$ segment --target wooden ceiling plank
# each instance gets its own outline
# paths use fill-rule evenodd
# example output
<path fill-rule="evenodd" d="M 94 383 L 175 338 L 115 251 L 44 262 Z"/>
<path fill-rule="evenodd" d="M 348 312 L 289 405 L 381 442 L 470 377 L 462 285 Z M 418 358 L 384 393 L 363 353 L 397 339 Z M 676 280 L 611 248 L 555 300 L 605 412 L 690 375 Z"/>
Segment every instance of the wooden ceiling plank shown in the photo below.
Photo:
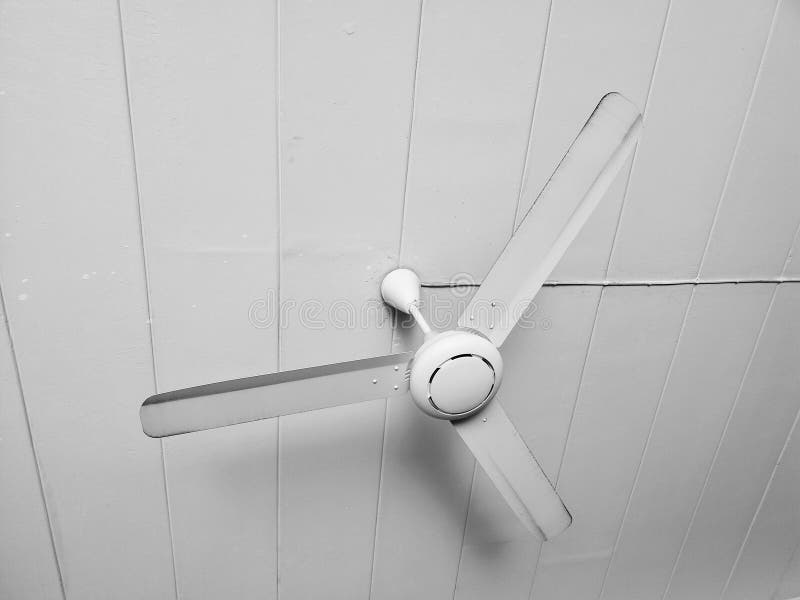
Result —
<path fill-rule="evenodd" d="M 10 598 L 64 598 L 61 579 L 53 542 L 50 522 L 22 391 L 19 386 L 17 366 L 15 361 L 4 305 L 0 320 L 5 321 L 0 329 L 0 438 L 2 445 L 0 456 L 0 487 L 5 493 L 0 494 L 0 555 L 0 578 L 3 593 Z"/>
<path fill-rule="evenodd" d="M 416 269 L 424 283 L 444 283 L 459 275 L 480 281 L 502 250 L 511 234 L 546 31 L 550 0 L 520 1 L 487 4 L 474 0 L 465 3 L 449 0 L 424 5 L 421 46 L 408 173 L 402 258 L 403 265 Z"/>
<path fill-rule="evenodd" d="M 373 598 L 392 599 L 435 597 L 452 597 L 475 461 L 449 422 L 431 418 L 420 411 L 410 398 L 393 398 L 388 404 L 372 587 Z M 474 289 L 458 290 L 447 288 L 423 288 L 423 311 L 436 331 L 456 327 L 458 311 L 466 305 Z M 401 329 L 396 336 L 396 350 L 418 348 L 422 341 L 419 329 L 409 330 Z"/>
<path fill-rule="evenodd" d="M 551 481 L 556 479 L 574 409 L 601 291 L 598 287 L 544 288 L 526 315 L 524 323 L 513 331 L 504 345 L 504 381 L 497 397 Z M 471 600 L 495 595 L 502 598 L 526 600 L 530 591 L 541 543 L 525 529 L 480 468 L 473 489 L 458 577 L 456 600 Z"/>
<path fill-rule="evenodd" d="M 235 10 L 223 4 L 122 0 L 121 7 L 149 286 L 158 392 L 211 382 L 277 371 L 277 246 L 276 43 L 275 2 L 238 2 Z M 274 598 L 276 594 L 276 481 L 277 425 L 273 420 L 163 440 L 164 445 L 178 592 L 181 597 L 204 598 Z"/>
<path fill-rule="evenodd" d="M 773 24 L 736 153 L 709 239 L 708 245 L 700 271 L 701 278 L 725 278 L 738 277 L 767 278 L 780 276 L 800 223 L 800 147 L 797 142 L 800 137 L 800 69 L 795 68 L 800 49 L 800 11 L 794 3 L 783 1 L 775 13 Z"/>
<path fill-rule="evenodd" d="M 424 2 L 404 213 L 401 265 L 415 269 L 426 283 L 446 282 L 460 275 L 478 281 L 496 258 L 510 234 L 544 42 L 550 0 L 538 0 L 534 3 Z M 373 595 L 382 598 L 452 596 L 455 584 L 475 461 L 447 423 L 432 422 L 412 407 L 393 400 L 389 403 L 373 581 Z M 429 291 L 427 313 L 435 329 L 454 327 L 473 290 L 438 290 Z M 412 347 L 419 338 L 401 331 L 397 337 L 398 347 Z M 407 548 L 413 543 L 413 548 L 398 558 L 397 547 Z M 414 578 L 406 576 L 413 564 Z M 409 446 L 408 436 L 417 442 Z"/>
<path fill-rule="evenodd" d="M 280 3 L 281 299 L 288 305 L 281 335 L 281 369 L 289 369 L 386 354 L 391 350 L 391 321 L 378 293 L 382 276 L 397 266 L 418 32 L 419 4 L 413 3 L 349 1 L 314 4 L 312 11 L 306 3 L 284 2 Z M 382 400 L 279 419 L 279 592 L 282 600 L 313 598 L 365 598 L 369 596 L 386 403 Z"/>
<path fill-rule="evenodd" d="M 530 208 L 598 102 L 607 92 L 620 92 L 644 112 L 664 29 L 668 0 L 624 1 L 601 3 L 584 0 L 576 2 L 554 2 L 551 15 L 550 28 L 530 139 L 525 173 L 516 220 L 517 225 Z M 584 280 L 601 279 L 605 276 L 612 244 L 630 172 L 631 158 L 623 168 L 610 189 L 549 278 L 555 280 Z"/>
<path fill-rule="evenodd" d="M 800 378 L 796 366 L 800 360 L 800 325 L 795 317 L 800 306 L 800 286 L 793 284 L 779 284 L 768 317 L 721 441 L 676 564 L 665 598 L 708 597 L 721 595 L 726 581 L 800 406 Z"/>
<path fill-rule="evenodd" d="M 800 441 L 800 431 L 797 427 L 797 416 L 792 430 L 780 455 L 761 503 L 726 584 L 726 590 L 722 597 L 725 600 L 747 600 L 760 597 L 767 598 L 778 586 L 787 568 L 800 539 Z"/>
<path fill-rule="evenodd" d="M 562 599 L 596 598 L 600 593 L 604 576 L 660 395 L 682 328 L 691 291 L 691 286 L 673 286 L 666 288 L 605 288 L 601 299 L 596 326 L 582 379 L 561 468 L 557 481 L 557 490 L 572 512 L 573 524 L 566 532 L 543 546 L 532 591 L 532 598 Z"/>
<path fill-rule="evenodd" d="M 730 413 L 774 291 L 774 286 L 765 284 L 742 286 L 730 285 L 696 287 L 685 327 L 641 462 L 604 584 L 603 598 L 660 597 L 665 588 L 727 419 Z"/>
<path fill-rule="evenodd" d="M 667 25 L 644 120 L 644 127 L 612 251 L 608 274 L 609 279 L 663 279 L 696 277 L 708 235 L 746 111 L 777 0 L 755 3 L 746 0 L 698 2 L 675 0 L 671 4 Z"/>
<path fill-rule="evenodd" d="M 0 216 L 3 230 L 0 269 L 26 403 L 52 519 L 54 540 L 69 598 L 172 598 L 175 593 L 161 448 L 142 435 L 137 408 L 154 387 L 139 220 L 117 3 L 91 1 L 73 5 L 22 3 L 4 5 L 0 28 L 0 78 L 3 82 L 2 110 L 3 132 L 0 143 Z"/>

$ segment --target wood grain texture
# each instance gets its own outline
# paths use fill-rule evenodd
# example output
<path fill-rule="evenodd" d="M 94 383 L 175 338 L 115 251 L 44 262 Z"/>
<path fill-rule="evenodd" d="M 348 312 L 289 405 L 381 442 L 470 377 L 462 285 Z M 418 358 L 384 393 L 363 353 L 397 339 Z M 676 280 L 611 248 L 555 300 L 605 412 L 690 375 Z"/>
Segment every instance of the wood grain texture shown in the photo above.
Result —
<path fill-rule="evenodd" d="M 53 534 L 68 598 L 174 598 L 175 590 L 160 446 L 143 437 L 138 418 L 138 405 L 154 388 L 136 194 L 117 7 L 114 3 L 92 1 L 70 6 L 13 1 L 4 5 L 0 29 L 0 79 L 3 83 L 0 149 L 0 216 L 3 230 L 0 268 L 18 362 L 53 525 Z"/>
<path fill-rule="evenodd" d="M 616 91 L 630 99 L 640 110 L 644 110 L 668 5 L 668 0 L 627 0 L 605 3 L 584 0 L 576 2 L 553 2 L 548 39 L 529 143 L 525 172 L 516 219 L 517 225 L 530 208 L 599 101 L 606 93 Z M 630 168 L 629 160 L 587 224 L 575 240 L 551 276 L 555 280 L 601 279 L 605 274 Z"/>
<path fill-rule="evenodd" d="M 525 316 L 525 325 L 514 330 L 503 346 L 504 381 L 497 397 L 551 481 L 555 481 L 571 421 L 590 337 L 600 296 L 600 288 L 584 287 L 543 288 Z M 502 599 L 528 599 L 541 544 L 520 522 L 479 467 L 473 487 L 458 576 L 456 596 L 458 600 L 484 598 L 493 595 Z"/>
<path fill-rule="evenodd" d="M 800 358 L 800 325 L 794 317 L 800 307 L 800 285 L 779 285 L 765 326 L 716 455 L 666 594 L 666 599 L 703 598 L 720 595 L 739 551 L 800 406 L 800 397 L 797 393 L 800 379 L 796 366 Z"/>
<path fill-rule="evenodd" d="M 51 538 L 47 514 L 38 473 L 38 468 L 27 420 L 22 391 L 19 386 L 5 310 L 0 313 L 2 324 L 0 328 L 0 491 L 0 596 L 7 598 L 63 598 L 57 562 Z"/>
<path fill-rule="evenodd" d="M 497 257 L 511 233 L 534 98 L 536 93 L 550 1 L 544 0 L 489 3 L 472 0 L 465 2 L 447 1 L 425 3 L 408 174 L 402 265 L 416 269 L 425 282 L 444 282 L 465 277 L 479 282 Z M 447 236 L 448 244 L 441 244 L 442 236 Z"/>
<path fill-rule="evenodd" d="M 766 491 L 728 581 L 723 598 L 727 600 L 762 598 L 769 598 L 778 585 L 788 566 L 800 538 L 800 454 L 800 434 L 796 420 L 793 429 L 781 454 Z"/>
<path fill-rule="evenodd" d="M 728 285 L 695 287 L 684 329 L 647 443 L 606 577 L 603 598 L 639 598 L 660 597 L 666 588 L 672 569 L 716 449 L 764 320 L 775 286 L 765 284 L 744 286 Z"/>
<path fill-rule="evenodd" d="M 674 0 L 671 6 L 645 118 L 645 124 L 612 252 L 609 269 L 609 278 L 690 278 L 696 276 L 708 235 L 738 138 L 772 19 L 776 0 L 754 3 L 745 0 L 700 2 Z"/>
<path fill-rule="evenodd" d="M 275 371 L 277 367 L 277 190 L 275 4 L 270 2 L 238 3 L 235 10 L 214 2 L 190 3 L 129 0 L 121 4 L 148 275 L 156 370 L 159 391 Z M 193 598 L 218 598 L 232 593 L 239 598 L 267 598 L 276 596 L 276 422 L 264 422 L 164 440 L 179 596 Z"/>
<path fill-rule="evenodd" d="M 738 148 L 716 218 L 701 271 L 701 277 L 715 278 L 734 277 L 777 277 L 781 274 L 800 222 L 800 169 L 800 150 L 796 141 L 800 136 L 800 70 L 793 67 L 800 50 L 800 7 L 796 2 L 782 1 L 776 12 L 774 23 Z"/>
<path fill-rule="evenodd" d="M 551 600 L 593 598 L 598 596 L 642 452 L 680 332 L 691 290 L 688 285 L 667 288 L 606 288 L 603 293 L 560 471 L 557 477 L 557 490 L 572 512 L 573 524 L 565 533 L 543 546 L 531 596 Z"/>
<path fill-rule="evenodd" d="M 391 323 L 379 298 L 381 276 L 397 265 L 419 15 L 417 3 L 367 2 L 354 0 L 333 5 L 317 3 L 310 12 L 307 5 L 289 2 L 280 4 L 281 270 L 281 299 L 288 307 L 281 339 L 281 368 L 295 368 L 389 353 L 391 342 Z M 282 599 L 321 597 L 355 599 L 369 595 L 385 408 L 384 400 L 279 419 L 279 594 Z"/>

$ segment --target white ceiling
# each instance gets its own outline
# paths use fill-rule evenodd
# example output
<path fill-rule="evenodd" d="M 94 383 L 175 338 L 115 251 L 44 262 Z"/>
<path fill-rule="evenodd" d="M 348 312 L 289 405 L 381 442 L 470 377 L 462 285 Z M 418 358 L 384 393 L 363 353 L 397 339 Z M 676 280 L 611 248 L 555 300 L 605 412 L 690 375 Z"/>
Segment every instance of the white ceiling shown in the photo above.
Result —
<path fill-rule="evenodd" d="M 800 4 L 791 0 L 458 1 L 218 2 L 131 0 L 43 4 L 19 0 L 4 3 L 0 25 L 0 274 L 7 327 L 0 332 L 0 594 L 10 598 L 399 598 L 598 599 L 767 599 L 800 596 L 800 433 L 794 434 L 800 404 L 800 200 Z M 645 132 L 634 156 L 529 311 L 533 327 L 515 330 L 503 351 L 508 370 L 500 398 L 575 516 L 567 533 L 543 547 L 524 530 L 447 425 L 424 417 L 410 403 L 377 401 L 157 441 L 141 434 L 138 405 L 154 391 L 413 348 L 416 333 L 392 329 L 390 320 L 341 326 L 348 310 L 375 307 L 381 275 L 399 264 L 416 269 L 428 285 L 425 305 L 436 323 L 456 314 L 473 288 L 450 288 L 453 281 L 479 283 L 600 97 L 611 90 L 625 94 L 645 111 Z"/>

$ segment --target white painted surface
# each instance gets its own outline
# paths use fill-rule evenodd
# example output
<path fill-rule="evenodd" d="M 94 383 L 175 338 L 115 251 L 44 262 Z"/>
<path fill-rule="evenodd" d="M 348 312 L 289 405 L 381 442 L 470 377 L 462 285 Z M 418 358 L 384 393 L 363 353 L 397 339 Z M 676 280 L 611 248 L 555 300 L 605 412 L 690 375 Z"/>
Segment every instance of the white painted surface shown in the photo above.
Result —
<path fill-rule="evenodd" d="M 800 376 L 796 366 L 800 360 L 800 324 L 794 317 L 800 307 L 800 285 L 780 285 L 777 290 L 752 361 L 748 366 L 743 383 L 711 468 L 685 541 L 678 558 L 666 595 L 667 599 L 704 598 L 721 594 L 740 548 L 800 407 L 800 396 L 797 392 Z"/>
<path fill-rule="evenodd" d="M 775 287 L 765 284 L 738 288 L 734 285 L 704 286 L 695 288 L 674 360 L 660 400 L 657 415 L 649 436 L 605 579 L 603 598 L 660 597 L 666 588 L 672 569 L 730 411 L 737 396 L 743 373 L 752 354 Z"/>
<path fill-rule="evenodd" d="M 645 132 L 639 147 L 610 261 L 609 276 L 613 278 L 683 278 L 696 276 L 717 205 L 719 201 L 754 83 L 777 0 L 753 3 L 747 0 L 694 2 L 690 0 L 674 0 L 671 4 L 662 46 L 645 115 Z"/>
<path fill-rule="evenodd" d="M 800 544 L 798 544 L 793 556 L 783 574 L 779 585 L 772 597 L 776 600 L 792 600 L 799 597 L 800 591 Z"/>
<path fill-rule="evenodd" d="M 402 260 L 415 268 L 424 282 L 443 282 L 466 278 L 480 281 L 504 246 L 512 230 L 529 125 L 535 97 L 549 11 L 550 0 L 511 0 L 498 4 L 472 0 L 468 2 L 447 0 L 424 3 L 407 182 Z M 441 243 L 442 232 L 450 239 L 446 245 Z M 583 117 L 577 127 L 584 123 L 588 114 Z"/>
<path fill-rule="evenodd" d="M 409 399 L 390 399 L 387 408 L 378 507 L 378 517 L 373 562 L 371 591 L 374 598 L 452 597 L 459 560 L 474 465 L 474 460 L 449 422 L 427 417 Z M 423 288 L 422 292 L 423 312 L 435 329 L 449 329 L 455 325 L 458 313 L 469 299 L 472 290 L 464 290 L 466 295 L 450 289 Z M 417 348 L 423 341 L 419 329 L 400 329 L 395 336 L 395 350 Z"/>
<path fill-rule="evenodd" d="M 798 226 L 798 230 L 795 234 L 795 237 L 793 245 L 788 255 L 784 268 L 783 275 L 796 278 L 800 277 L 800 226 Z"/>
<path fill-rule="evenodd" d="M 520 221 L 543 188 L 598 100 L 611 90 L 621 93 L 644 111 L 668 4 L 667 0 L 624 0 L 611 3 L 582 0 L 577 2 L 553 2 L 548 39 L 534 116 L 516 222 Z M 604 276 L 630 169 L 630 161 L 553 273 L 553 279 L 600 279 Z"/>
<path fill-rule="evenodd" d="M 315 5 L 313 10 L 295 2 L 280 2 L 280 30 L 281 258 L 280 293 L 282 301 L 320 307 L 319 315 L 290 311 L 280 338 L 280 367 L 286 369 L 390 353 L 391 339 L 390 323 L 360 322 L 369 306 L 381 308 L 379 287 L 382 276 L 398 264 L 403 189 L 419 11 L 414 3 L 352 1 Z M 378 401 L 279 419 L 278 540 L 279 595 L 284 600 L 319 597 L 357 599 L 369 596 L 386 402 Z M 356 323 L 347 324 L 350 307 Z"/>
<path fill-rule="evenodd" d="M 51 540 L 50 531 L 34 450 L 28 427 L 24 402 L 19 383 L 4 311 L 0 316 L 4 322 L 0 334 L 0 490 L 4 490 L 0 497 L 0 588 L 4 596 L 16 598 L 62 598 L 57 561 Z"/>
<path fill-rule="evenodd" d="M 181 597 L 196 598 L 219 598 L 232 593 L 238 598 L 271 598 L 276 596 L 276 528 L 277 420 L 269 420 L 195 434 L 169 440 L 166 445 L 171 520 L 176 556 L 177 579 Z"/>
<path fill-rule="evenodd" d="M 606 288 L 601 298 L 562 462 L 556 477 L 556 488 L 573 513 L 573 525 L 561 536 L 543 546 L 532 590 L 532 598 L 572 599 L 595 598 L 600 594 L 603 578 L 634 479 L 638 463 L 675 348 L 691 291 L 689 286 L 674 286 L 669 288 Z"/>
<path fill-rule="evenodd" d="M 600 287 L 545 288 L 533 320 L 551 319 L 551 330 L 519 330 L 508 340 L 503 405 L 552 478 L 568 441 L 559 484 L 577 522 L 540 553 L 486 479 L 447 424 L 427 420 L 411 406 L 381 401 L 168 440 L 166 488 L 160 446 L 140 433 L 136 410 L 158 381 L 159 389 L 385 353 L 416 338 L 373 322 L 350 330 L 334 327 L 325 309 L 337 300 L 377 302 L 379 277 L 399 263 L 419 269 L 425 281 L 445 281 L 464 273 L 479 281 L 510 235 L 523 181 L 521 208 L 532 199 L 600 95 L 614 88 L 646 108 L 645 133 L 628 181 L 622 176 L 553 275 L 562 280 L 595 280 L 608 278 L 674 279 L 694 276 L 709 277 L 799 277 L 798 186 L 791 132 L 797 127 L 797 82 L 792 68 L 800 26 L 796 2 L 782 0 L 766 53 L 775 2 L 633 2 L 365 3 L 163 3 L 123 0 L 121 20 L 114 3 L 62 7 L 25 2 L 6 2 L 0 24 L 0 275 L 47 502 L 38 490 L 24 415 L 2 420 L 2 438 L 22 451 L 0 475 L 21 483 L 0 488 L 0 506 L 34 521 L 28 538 L 3 536 L 0 553 L 38 557 L 0 579 L 2 598 L 42 583 L 45 597 L 59 597 L 47 520 L 51 520 L 68 598 L 174 598 L 173 547 L 180 597 L 364 598 L 502 598 L 598 598 L 620 598 L 661 597 L 703 488 L 667 597 L 789 598 L 799 594 L 797 540 L 788 513 L 796 486 L 787 437 L 796 409 L 797 283 L 781 284 L 751 367 L 746 367 L 772 291 L 769 284 L 697 286 L 677 347 L 688 287 L 606 288 L 595 325 Z M 277 287 L 285 301 L 319 300 L 323 310 L 318 328 L 301 326 L 296 305 L 282 329 L 250 326 L 247 311 Z M 139 194 L 134 170 L 121 35 L 126 49 Z M 438 312 L 453 315 L 469 296 L 449 289 Z M 137 199 L 141 201 L 147 262 L 144 270 Z M 151 355 L 147 308 L 152 308 L 155 362 Z"/>
<path fill-rule="evenodd" d="M 3 133 L 0 137 L 0 219 L 2 226 L 0 273 L 33 435 L 35 440 L 67 598 L 109 598 L 122 593 L 129 598 L 173 598 L 175 589 L 160 446 L 143 438 L 138 421 L 138 405 L 154 390 L 142 255 L 117 6 L 107 2 L 89 2 L 68 6 L 17 2 L 4 5 L 0 33 L 0 71 Z"/>
<path fill-rule="evenodd" d="M 642 117 L 636 105 L 620 94 L 613 92 L 604 95 L 561 160 L 542 191 L 485 277 L 471 302 L 459 319 L 459 326 L 475 328 L 499 348 L 516 324 L 521 312 L 531 303 L 541 287 L 551 276 L 561 259 L 613 185 L 635 148 L 642 130 Z"/>
<path fill-rule="evenodd" d="M 144 240 L 149 280 L 149 297 L 158 392 L 277 370 L 277 322 L 261 312 L 251 313 L 251 307 L 270 300 L 277 287 L 277 179 L 275 110 L 275 4 L 268 2 L 240 4 L 235 12 L 218 3 L 189 4 L 132 0 L 121 3 Z M 276 423 L 266 422 L 163 441 L 179 596 L 210 599 L 232 594 L 239 598 L 275 597 L 276 577 L 275 517 Z"/>
<path fill-rule="evenodd" d="M 800 150 L 796 141 L 800 135 L 800 69 L 793 68 L 800 50 L 800 8 L 796 2 L 782 0 L 775 16 L 774 24 L 733 165 L 710 238 L 700 276 L 714 278 L 735 276 L 754 277 L 775 277 L 780 275 L 800 224 L 800 202 L 796 193 L 800 185 Z"/>
<path fill-rule="evenodd" d="M 729 599 L 747 599 L 757 597 L 765 591 L 776 588 L 787 568 L 800 537 L 800 454 L 800 432 L 795 421 L 791 435 L 782 451 L 769 483 L 729 580 L 724 598 Z"/>
<path fill-rule="evenodd" d="M 550 480 L 555 481 L 570 425 L 600 295 L 600 288 L 571 287 L 558 289 L 544 288 L 526 315 L 530 328 L 517 328 L 509 337 L 504 348 L 506 374 L 498 397 Z M 479 470 L 473 487 L 458 575 L 456 599 L 460 600 L 485 598 L 492 595 L 504 598 L 528 599 L 541 543 L 524 529 L 483 472 Z"/>

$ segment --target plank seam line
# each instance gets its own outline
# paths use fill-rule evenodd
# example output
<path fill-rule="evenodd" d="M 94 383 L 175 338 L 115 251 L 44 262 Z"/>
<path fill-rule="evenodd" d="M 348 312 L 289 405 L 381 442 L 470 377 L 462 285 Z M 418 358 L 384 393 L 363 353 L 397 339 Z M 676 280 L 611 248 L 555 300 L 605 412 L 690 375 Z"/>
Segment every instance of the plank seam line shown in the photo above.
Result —
<path fill-rule="evenodd" d="M 610 270 L 617 246 L 617 242 L 621 228 L 624 212 L 627 205 L 629 189 L 633 174 L 639 158 L 641 139 L 636 143 L 631 160 L 631 166 L 628 173 L 612 241 L 611 247 L 604 271 L 606 279 Z M 642 122 L 646 123 L 647 112 L 649 107 L 655 79 L 661 61 L 664 43 L 672 9 L 672 0 L 669 0 L 666 8 L 655 59 L 653 63 L 644 104 L 642 108 Z"/>
<path fill-rule="evenodd" d="M 418 19 L 415 60 L 413 71 L 413 79 L 410 104 L 410 112 L 407 139 L 406 157 L 403 180 L 401 207 L 399 256 L 403 256 L 404 242 L 405 224 L 408 204 L 407 199 L 412 143 L 413 128 L 416 112 L 416 102 L 419 80 L 419 67 L 421 56 L 422 33 L 424 8 L 425 0 L 420 0 L 418 11 Z"/>
<path fill-rule="evenodd" d="M 658 418 L 661 412 L 665 395 L 671 379 L 675 362 L 686 327 L 688 319 L 695 297 L 696 288 L 692 288 L 683 316 L 681 325 L 659 396 L 650 424 L 646 440 L 640 456 L 635 475 L 628 496 L 622 518 L 612 547 L 612 551 L 604 573 L 598 598 L 602 600 L 605 592 L 607 579 L 613 563 L 622 535 L 624 528 L 640 478 L 646 455 L 649 449 Z"/>
<path fill-rule="evenodd" d="M 413 72 L 407 140 L 406 156 L 401 197 L 401 211 L 397 266 L 399 266 L 404 244 L 405 223 L 407 212 L 407 196 L 413 132 L 419 76 L 419 67 L 421 55 L 422 33 L 425 0 L 419 0 L 416 37 L 416 45 Z M 373 531 L 368 593 L 367 598 L 372 598 L 374 582 L 377 547 L 379 532 L 380 514 L 386 455 L 386 441 L 389 417 L 389 399 L 384 399 L 384 415 L 380 448 L 380 456 L 375 514 Z M 388 353 L 392 353 L 395 341 L 395 333 L 397 328 L 393 327 L 390 337 Z"/>
<path fill-rule="evenodd" d="M 56 546 L 53 524 L 46 494 L 39 457 L 31 426 L 31 422 L 23 386 L 20 368 L 12 333 L 10 321 L 2 288 L 0 283 L 0 307 L 8 337 L 10 352 L 13 360 L 16 383 L 18 388 L 22 404 L 29 441 L 33 455 L 40 495 L 42 500 L 48 527 L 49 536 L 62 598 L 66 600 L 66 595 L 60 558 Z"/>
<path fill-rule="evenodd" d="M 386 455 L 385 449 L 389 415 L 389 400 L 384 398 L 384 414 L 382 434 L 380 448 L 380 456 L 378 480 L 378 487 L 376 497 L 376 505 L 373 529 L 374 533 L 372 537 L 372 548 L 370 570 L 369 585 L 367 598 L 372 598 L 372 593 L 374 581 L 375 565 L 377 543 L 379 528 L 379 519 L 381 506 L 383 477 L 385 467 Z"/>
<path fill-rule="evenodd" d="M 144 278 L 144 290 L 146 299 L 147 325 L 150 345 L 151 363 L 155 392 L 159 392 L 153 321 L 151 294 L 151 286 L 147 250 L 145 242 L 146 238 L 144 228 L 144 213 L 140 190 L 140 176 L 138 167 L 133 119 L 132 96 L 129 83 L 128 60 L 125 38 L 121 0 L 117 0 L 116 4 L 118 13 L 119 34 L 125 96 L 127 106 L 128 124 L 130 136 L 130 149 L 137 209 L 142 263 Z M 171 555 L 175 597 L 180 599 L 175 551 L 172 514 L 167 479 L 167 471 L 165 441 L 160 439 L 161 462 L 164 485 L 164 490 Z"/>
<path fill-rule="evenodd" d="M 531 146 L 533 142 L 533 135 L 535 119 L 541 91 L 541 86 L 550 32 L 553 0 L 549 1 L 547 10 L 546 19 L 545 34 L 543 38 L 540 55 L 539 68 L 529 123 L 528 133 L 518 189 L 518 193 L 512 218 L 511 236 L 515 232 L 519 215 L 519 211 L 529 169 L 529 163 Z"/>
<path fill-rule="evenodd" d="M 765 487 L 756 509 L 751 520 L 731 568 L 720 595 L 720 600 L 725 597 L 731 581 L 738 566 L 751 533 L 765 501 L 779 467 L 783 459 L 788 446 L 795 432 L 798 420 L 800 417 L 800 409 L 798 409 L 795 417 L 784 444 L 773 468 L 769 479 Z"/>
<path fill-rule="evenodd" d="M 755 74 L 745 110 L 739 129 L 737 137 L 720 194 L 716 204 L 714 216 L 709 228 L 705 245 L 697 271 L 698 275 L 703 271 L 712 237 L 716 230 L 717 224 L 727 193 L 746 128 L 761 77 L 763 68 L 776 23 L 779 8 L 783 0 L 777 0 L 771 22 L 760 57 L 758 66 Z"/>
<path fill-rule="evenodd" d="M 581 395 L 586 370 L 594 340 L 601 307 L 604 294 L 604 290 L 601 289 L 595 310 L 593 323 L 580 373 L 578 387 L 568 426 L 567 435 L 562 450 L 561 457 L 554 481 L 554 487 L 557 487 L 562 469 L 569 446 L 575 414 Z"/>
<path fill-rule="evenodd" d="M 277 275 L 276 292 L 279 307 L 281 304 L 281 285 L 283 277 L 282 258 L 282 180 L 281 173 L 282 163 L 281 140 L 281 97 L 282 89 L 281 82 L 282 78 L 281 29 L 281 19 L 280 0 L 275 0 L 274 24 L 275 36 L 275 44 L 274 48 L 275 56 L 274 82 L 275 88 L 275 144 L 276 152 L 275 156 L 276 186 L 276 227 L 277 231 L 276 242 L 276 271 Z M 280 500 L 281 462 L 280 458 L 281 440 L 281 417 L 276 417 L 275 466 L 275 576 L 275 599 L 280 600 L 280 543 L 281 537 Z M 282 334 L 281 311 L 278 311 L 278 319 L 276 337 L 276 365 L 279 372 L 282 367 Z"/>
<path fill-rule="evenodd" d="M 747 364 L 741 376 L 735 397 L 727 416 L 726 421 L 715 448 L 714 454 L 710 463 L 702 486 L 685 531 L 680 547 L 673 563 L 669 578 L 661 597 L 664 600 L 668 595 L 682 555 L 701 505 L 715 466 L 718 456 L 734 414 L 739 403 L 743 389 L 757 352 L 777 295 L 778 286 L 774 287 L 771 298 L 752 348 Z"/>
<path fill-rule="evenodd" d="M 568 425 L 567 431 L 563 445 L 558 467 L 553 483 L 554 490 L 558 491 L 558 483 L 567 452 L 569 447 L 574 419 L 580 399 L 584 381 L 584 377 L 594 341 L 602 302 L 605 289 L 601 288 L 595 309 L 592 326 L 583 359 L 579 375 L 578 383 Z M 538 568 L 541 561 L 541 557 L 545 550 L 544 544 L 542 545 L 536 559 L 531 580 L 528 598 L 532 600 Z"/>
<path fill-rule="evenodd" d="M 457 567 L 453 584 L 452 600 L 455 600 L 458 588 L 458 580 L 461 570 L 464 546 L 466 540 L 466 536 L 473 499 L 474 492 L 477 476 L 478 464 L 476 459 L 473 463 L 473 472 L 470 487 L 468 500 L 464 518 L 464 524 L 462 532 L 462 538 L 460 546 Z"/>
<path fill-rule="evenodd" d="M 696 286 L 737 284 L 771 284 L 800 283 L 800 277 L 778 277 L 774 278 L 708 279 L 704 280 L 698 279 L 645 280 L 549 280 L 544 282 L 541 287 L 567 287 L 571 286 L 596 287 L 656 287 L 689 285 Z M 479 288 L 483 283 L 472 283 L 450 282 L 434 283 L 421 283 L 424 288 Z"/>

